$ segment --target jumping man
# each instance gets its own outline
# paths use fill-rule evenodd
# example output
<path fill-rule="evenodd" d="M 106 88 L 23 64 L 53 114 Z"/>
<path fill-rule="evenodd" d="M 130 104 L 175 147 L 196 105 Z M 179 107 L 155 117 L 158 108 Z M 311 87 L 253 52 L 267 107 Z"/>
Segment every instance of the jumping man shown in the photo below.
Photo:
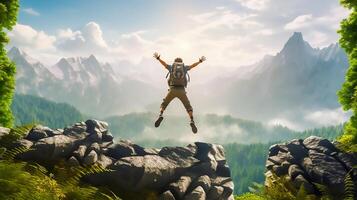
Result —
<path fill-rule="evenodd" d="M 188 71 L 197 66 L 201 63 L 207 59 L 203 55 L 199 60 L 199 61 L 188 66 L 184 64 L 182 58 L 176 58 L 173 64 L 169 65 L 161 59 L 159 54 L 155 52 L 154 57 L 169 71 L 168 76 L 169 76 L 168 81 L 169 88 L 168 93 L 164 99 L 161 105 L 160 114 L 158 118 L 155 123 L 155 127 L 159 127 L 163 119 L 163 113 L 170 102 L 176 97 L 180 99 L 184 106 L 190 118 L 190 125 L 193 133 L 197 133 L 198 131 L 193 118 L 193 110 L 189 100 L 186 94 L 185 88 L 187 87 L 187 71 Z"/>

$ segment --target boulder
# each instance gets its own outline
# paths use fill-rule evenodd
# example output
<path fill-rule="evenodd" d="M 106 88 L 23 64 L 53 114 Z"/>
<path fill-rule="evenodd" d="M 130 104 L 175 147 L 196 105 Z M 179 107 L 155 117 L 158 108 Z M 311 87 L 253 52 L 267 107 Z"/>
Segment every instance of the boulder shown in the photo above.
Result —
<path fill-rule="evenodd" d="M 86 156 L 87 146 L 83 145 L 80 145 L 77 150 L 73 152 L 73 154 L 78 160 L 83 161 L 85 154 Z"/>
<path fill-rule="evenodd" d="M 87 166 L 90 165 L 92 165 L 97 162 L 98 158 L 98 157 L 97 153 L 93 150 L 91 151 L 84 157 L 83 164 Z"/>
<path fill-rule="evenodd" d="M 93 143 L 88 147 L 87 152 L 89 152 L 93 150 L 94 151 L 97 153 L 99 153 L 101 148 L 100 147 L 98 143 L 96 142 L 94 143 Z"/>
<path fill-rule="evenodd" d="M 80 164 L 78 160 L 73 156 L 72 156 L 67 160 L 67 164 L 72 167 L 79 166 Z"/>
<path fill-rule="evenodd" d="M 201 186 L 204 190 L 205 192 L 209 192 L 209 191 L 211 187 L 211 180 L 209 176 L 208 175 L 204 175 L 199 177 L 193 182 L 191 187 L 195 188 L 199 186 Z"/>
<path fill-rule="evenodd" d="M 334 144 L 327 140 L 316 136 L 311 136 L 303 140 L 294 140 L 281 144 L 274 145 L 270 148 L 270 152 L 266 163 L 267 175 L 272 174 L 283 177 L 292 182 L 297 191 L 302 185 L 309 194 L 322 195 L 317 190 L 318 186 L 313 184 L 320 184 L 326 187 L 333 197 L 337 198 L 343 195 L 344 191 L 344 180 L 348 172 L 357 164 L 357 160 L 354 155 L 340 151 Z M 269 177 L 274 179 L 274 175 Z M 274 180 L 270 183 L 274 184 Z"/>
<path fill-rule="evenodd" d="M 91 119 L 89 121 L 88 119 L 85 123 L 87 127 L 86 132 L 91 133 L 89 134 L 99 133 L 97 132 L 102 133 L 107 133 L 108 131 L 108 123 L 102 121 Z"/>
<path fill-rule="evenodd" d="M 219 176 L 226 177 L 231 177 L 231 172 L 229 167 L 226 163 L 225 165 L 218 165 L 216 171 L 217 175 Z"/>
<path fill-rule="evenodd" d="M 293 179 L 292 180 L 293 185 L 297 188 L 304 187 L 304 188 L 308 195 L 309 194 L 313 194 L 317 192 L 316 190 L 315 192 L 314 186 L 311 184 L 301 175 L 301 174 L 297 176 Z"/>
<path fill-rule="evenodd" d="M 72 126 L 71 126 L 64 128 L 63 133 L 63 134 L 82 138 L 87 136 L 88 134 L 86 132 L 87 128 L 85 124 L 85 123 L 81 122 L 83 123 L 77 123 Z"/>
<path fill-rule="evenodd" d="M 331 154 L 333 152 L 339 151 L 338 150 L 329 140 L 314 136 L 310 136 L 303 141 L 303 143 L 305 146 L 307 148 L 311 150 L 315 150 L 321 153 L 327 154 Z"/>
<path fill-rule="evenodd" d="M 338 191 L 344 191 L 344 180 L 347 173 L 346 169 L 344 168 L 342 164 L 332 157 L 314 150 L 309 150 L 309 157 L 305 159 L 302 165 L 310 178 L 314 182 L 321 184 L 326 185 L 332 193 L 338 194 Z"/>
<path fill-rule="evenodd" d="M 107 169 L 98 173 L 88 174 L 81 178 L 83 182 L 100 187 L 106 187 L 125 199 L 143 199 L 149 194 L 160 194 L 157 198 L 166 200 L 175 199 L 216 199 L 230 199 L 233 191 L 233 183 L 230 177 L 230 170 L 225 158 L 223 147 L 219 145 L 203 143 L 191 144 L 185 147 L 164 147 L 160 149 L 142 147 L 126 140 L 115 141 L 108 129 L 108 124 L 97 120 L 88 120 L 84 122 L 80 122 L 61 130 L 62 129 L 52 130 L 43 126 L 34 127 L 28 136 L 30 140 L 23 138 L 13 143 L 15 147 L 24 146 L 30 150 L 18 155 L 17 158 L 26 161 L 33 161 L 50 167 L 59 162 L 65 161 L 70 166 L 87 166 L 98 164 Z"/>
<path fill-rule="evenodd" d="M 176 200 L 174 196 L 171 192 L 172 191 L 167 190 L 169 191 L 166 191 L 159 196 L 158 200 Z"/>
<path fill-rule="evenodd" d="M 1 127 L 0 128 L 0 140 L 1 138 L 2 137 L 9 134 L 10 133 L 10 129 L 9 128 Z"/>
<path fill-rule="evenodd" d="M 99 143 L 103 142 L 102 141 L 102 136 L 104 135 L 100 132 L 93 132 L 95 133 L 91 133 L 86 139 L 88 142 Z"/>
<path fill-rule="evenodd" d="M 185 167 L 189 167 L 193 165 L 193 163 L 198 163 L 199 161 L 193 156 L 195 156 L 195 152 L 191 151 L 193 150 L 187 147 L 165 147 L 160 150 L 159 155 L 160 156 L 170 160 L 170 161 L 175 163 L 178 165 Z"/>
<path fill-rule="evenodd" d="M 49 162 L 61 160 L 61 159 L 69 157 L 72 153 L 76 146 L 76 140 L 73 138 L 63 135 L 56 135 L 56 136 L 44 138 L 36 142 L 32 146 L 31 150 L 19 155 L 19 158 L 25 160 L 29 160 L 43 162 Z"/>
<path fill-rule="evenodd" d="M 106 168 L 112 164 L 113 162 L 113 160 L 106 156 L 102 154 L 100 154 L 97 162 L 99 164 L 103 167 Z"/>
<path fill-rule="evenodd" d="M 107 133 L 102 135 L 102 138 L 103 142 L 109 142 L 113 141 L 114 137 L 113 136 L 110 132 Z"/>
<path fill-rule="evenodd" d="M 224 188 L 221 186 L 215 186 L 211 187 L 211 188 L 207 194 L 207 199 L 210 200 L 215 200 L 222 199 L 223 191 L 224 193 Z"/>
<path fill-rule="evenodd" d="M 139 191 L 148 188 L 156 190 L 161 189 L 168 185 L 175 180 L 177 175 L 176 172 L 177 166 L 164 158 L 156 155 L 148 155 L 144 156 L 139 156 L 125 157 L 120 159 L 113 164 L 109 166 L 110 172 L 103 174 L 94 174 L 90 176 L 88 180 L 92 183 L 96 185 L 106 185 L 116 191 L 120 188 L 133 191 Z"/>
<path fill-rule="evenodd" d="M 210 161 L 202 162 L 197 163 L 193 165 L 190 171 L 191 171 L 198 175 L 212 175 L 216 174 L 218 163 L 217 165 L 217 161 L 213 160 Z"/>
<path fill-rule="evenodd" d="M 214 186 L 219 186 L 223 187 L 224 190 L 222 196 L 224 199 L 228 199 L 233 193 L 234 187 L 233 180 L 229 177 L 230 178 L 224 177 L 216 177 L 213 179 L 211 179 L 213 187 Z"/>
<path fill-rule="evenodd" d="M 198 160 L 203 161 L 209 161 L 214 160 L 221 165 L 224 165 L 226 162 L 224 151 L 223 147 L 220 145 L 204 143 L 200 142 L 196 142 L 195 144 L 197 147 L 197 151 L 195 156 Z"/>
<path fill-rule="evenodd" d="M 106 154 L 108 156 L 113 158 L 118 159 L 125 157 L 136 155 L 136 153 L 131 143 L 122 140 L 117 143 L 110 146 L 107 151 Z"/>
<path fill-rule="evenodd" d="M 196 187 L 192 192 L 191 192 L 184 197 L 184 200 L 206 200 L 206 194 L 204 190 L 201 186 Z"/>
<path fill-rule="evenodd" d="M 53 131 L 46 127 L 40 126 L 42 125 L 38 125 L 34 127 L 33 127 L 28 134 L 25 139 L 33 141 L 37 141 L 48 136 L 47 132 L 53 132 Z"/>
<path fill-rule="evenodd" d="M 33 146 L 33 142 L 29 140 L 23 139 L 21 139 L 16 141 L 12 144 L 12 148 L 25 147 L 28 149 L 32 147 Z"/>
<path fill-rule="evenodd" d="M 182 199 L 184 196 L 187 190 L 190 185 L 192 180 L 191 177 L 187 176 L 181 176 L 177 181 L 170 184 L 169 183 L 169 187 L 170 191 L 175 195 L 177 199 Z"/>
<path fill-rule="evenodd" d="M 294 164 L 292 165 L 290 165 L 288 170 L 288 174 L 291 179 L 295 179 L 298 175 L 304 175 L 304 172 L 298 165 Z"/>

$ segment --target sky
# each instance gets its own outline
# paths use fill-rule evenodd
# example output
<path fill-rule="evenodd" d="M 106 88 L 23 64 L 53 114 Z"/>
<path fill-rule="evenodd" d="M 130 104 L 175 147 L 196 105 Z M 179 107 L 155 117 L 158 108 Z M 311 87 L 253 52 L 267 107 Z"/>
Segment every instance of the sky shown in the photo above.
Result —
<path fill-rule="evenodd" d="M 55 64 L 60 57 L 87 56 L 94 54 L 104 62 L 116 63 L 127 62 L 134 64 L 141 64 L 143 60 L 151 58 L 153 52 L 157 51 L 166 59 L 171 62 L 175 57 L 181 57 L 187 62 L 193 62 L 203 55 L 207 56 L 210 67 L 222 67 L 233 68 L 258 62 L 266 54 L 275 54 L 280 50 L 288 38 L 296 31 L 302 32 L 306 40 L 314 47 L 323 47 L 338 41 L 337 30 L 341 19 L 347 17 L 348 11 L 341 7 L 338 0 L 194 0 L 108 0 L 104 1 L 92 0 L 63 0 L 59 3 L 54 0 L 20 0 L 20 11 L 18 23 L 10 33 L 11 42 L 9 46 L 16 46 L 28 52 L 32 56 L 49 65 Z"/>
<path fill-rule="evenodd" d="M 197 61 L 200 56 L 206 56 L 207 60 L 204 66 L 194 70 L 191 74 L 194 83 L 201 84 L 209 79 L 214 79 L 219 72 L 221 77 L 239 71 L 244 75 L 242 66 L 247 66 L 259 61 L 267 54 L 274 55 L 280 51 L 288 39 L 295 32 L 302 32 L 305 40 L 309 42 L 314 48 L 321 48 L 337 42 L 339 37 L 337 33 L 340 21 L 348 16 L 349 11 L 339 5 L 339 0 L 183 0 L 108 0 L 104 1 L 94 0 L 63 0 L 59 1 L 51 0 L 20 0 L 20 11 L 17 25 L 8 33 L 11 41 L 8 47 L 17 46 L 39 61 L 50 67 L 59 61 L 63 57 L 71 57 L 95 55 L 102 62 L 109 62 L 114 69 L 128 76 L 143 77 L 157 83 L 163 83 L 166 73 L 151 56 L 156 51 L 161 54 L 161 58 L 170 63 L 177 57 L 182 57 L 185 64 Z M 346 120 L 346 115 L 338 107 L 336 110 L 318 111 L 306 116 L 307 120 L 323 119 L 323 125 L 341 122 Z M 281 123 L 294 128 L 294 125 L 284 119 L 275 119 L 270 122 L 274 124 Z"/>

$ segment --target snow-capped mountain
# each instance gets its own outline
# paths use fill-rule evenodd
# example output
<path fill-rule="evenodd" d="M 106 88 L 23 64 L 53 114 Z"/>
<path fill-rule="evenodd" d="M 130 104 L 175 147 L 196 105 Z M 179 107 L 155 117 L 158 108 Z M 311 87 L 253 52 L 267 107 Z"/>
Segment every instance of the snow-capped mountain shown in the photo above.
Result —
<path fill-rule="evenodd" d="M 327 110 L 335 110 L 340 107 L 336 93 L 340 88 L 344 80 L 344 76 L 348 66 L 348 61 L 345 53 L 336 43 L 324 48 L 314 48 L 304 40 L 302 33 L 294 33 L 288 40 L 280 52 L 275 55 L 268 55 L 254 65 L 240 68 L 231 73 L 217 74 L 217 79 L 207 83 L 189 86 L 189 96 L 196 112 L 203 113 L 220 113 L 231 114 L 237 117 L 267 122 L 277 118 L 295 122 L 300 124 L 306 128 L 316 126 L 305 117 L 310 113 Z M 9 50 L 9 56 L 17 65 L 17 79 L 16 92 L 37 95 L 59 102 L 66 102 L 75 106 L 84 113 L 96 116 L 107 116 L 150 109 L 157 109 L 165 91 L 157 89 L 151 83 L 153 78 L 161 81 L 156 81 L 166 85 L 164 78 L 166 72 L 159 73 L 150 69 L 157 69 L 158 65 L 150 66 L 144 65 L 138 68 L 123 66 L 115 72 L 109 64 L 102 64 L 92 55 L 86 58 L 81 57 L 67 58 L 62 58 L 53 66 L 49 67 L 45 66 L 17 48 Z M 119 70 L 151 71 L 145 76 L 126 76 Z M 147 80 L 148 84 L 139 80 Z"/>
<path fill-rule="evenodd" d="M 29 56 L 28 54 L 15 47 L 8 52 L 9 57 L 16 63 L 17 69 L 17 75 L 16 93 L 31 94 L 43 97 L 59 102 L 65 102 L 73 105 L 77 107 L 84 113 L 97 116 L 107 116 L 132 111 L 128 109 L 138 110 L 152 103 L 157 90 L 154 88 L 140 81 L 124 78 L 115 72 L 109 64 L 102 64 L 92 55 L 86 58 L 82 57 L 64 58 L 60 59 L 54 66 L 47 67 Z M 143 94 L 146 98 L 141 98 Z"/>
<path fill-rule="evenodd" d="M 232 75 L 230 86 L 222 95 L 225 99 L 224 104 L 228 105 L 229 110 L 236 115 L 244 118 L 262 120 L 268 120 L 275 117 L 292 117 L 288 120 L 294 121 L 293 116 L 297 115 L 300 119 L 304 119 L 304 113 L 327 109 L 335 109 L 340 107 L 336 94 L 343 82 L 345 73 L 348 67 L 348 60 L 344 51 L 340 48 L 338 44 L 333 44 L 325 48 L 312 48 L 303 38 L 302 33 L 294 33 L 286 43 L 281 51 L 274 56 L 268 56 L 250 68 L 254 69 L 248 78 L 236 80 Z"/>

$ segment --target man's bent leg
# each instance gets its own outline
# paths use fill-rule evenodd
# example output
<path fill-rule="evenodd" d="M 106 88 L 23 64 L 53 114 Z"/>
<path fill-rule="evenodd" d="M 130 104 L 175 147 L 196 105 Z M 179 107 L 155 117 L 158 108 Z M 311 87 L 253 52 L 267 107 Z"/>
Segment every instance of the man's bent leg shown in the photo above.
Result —
<path fill-rule="evenodd" d="M 179 94 L 178 97 L 181 101 L 185 107 L 190 118 L 190 125 L 193 132 L 193 133 L 197 133 L 197 131 L 198 131 L 193 118 L 193 111 L 192 107 L 188 98 L 185 90 L 184 90 L 180 92 L 180 96 Z"/>
<path fill-rule="evenodd" d="M 162 103 L 160 107 L 160 112 L 159 117 L 156 121 L 155 123 L 155 127 L 159 127 L 163 119 L 163 114 L 166 108 L 171 101 L 175 98 L 174 94 L 173 94 L 171 89 L 169 89 L 168 93 L 165 98 L 164 98 Z"/>

